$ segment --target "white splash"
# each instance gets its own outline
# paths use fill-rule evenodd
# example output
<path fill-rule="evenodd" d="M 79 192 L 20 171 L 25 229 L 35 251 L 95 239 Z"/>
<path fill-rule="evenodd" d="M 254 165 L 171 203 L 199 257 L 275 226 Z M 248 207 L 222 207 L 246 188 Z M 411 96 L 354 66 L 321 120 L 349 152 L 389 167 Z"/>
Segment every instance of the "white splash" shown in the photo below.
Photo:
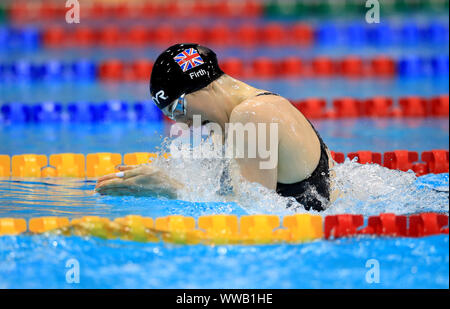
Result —
<path fill-rule="evenodd" d="M 449 197 L 448 190 L 440 190 L 427 186 L 417 186 L 417 176 L 411 171 L 405 172 L 388 169 L 376 164 L 360 164 L 347 158 L 344 163 L 335 165 L 334 170 L 336 172 L 335 185 L 343 194 L 323 212 L 307 211 L 292 198 L 284 198 L 259 184 L 246 182 L 240 175 L 237 164 L 222 158 L 215 151 L 209 139 L 194 147 L 182 142 L 177 149 L 172 148 L 172 153 L 169 159 L 160 158 L 152 163 L 166 170 L 168 174 L 186 185 L 184 190 L 180 191 L 180 199 L 195 202 L 235 202 L 249 213 L 285 215 L 295 213 L 314 213 L 324 215 L 346 213 L 356 213 L 366 215 L 375 215 L 385 212 L 404 214 L 426 211 L 449 212 L 448 201 Z M 233 188 L 233 194 L 225 196 L 218 194 L 223 170 L 229 164 Z M 209 158 L 193 159 L 192 153 L 199 150 L 195 147 L 202 147 L 203 154 L 209 154 Z M 168 149 L 168 143 L 173 140 L 165 140 L 163 148 Z M 293 204 L 290 208 L 285 208 L 289 201 Z"/>
<path fill-rule="evenodd" d="M 417 178 L 413 171 L 404 172 L 397 170 L 392 170 L 381 166 L 377 164 L 360 164 L 355 162 L 356 158 L 352 161 L 347 158 L 345 162 L 334 167 L 336 174 L 336 186 L 343 192 L 343 196 L 339 198 L 324 212 L 325 214 L 348 213 L 359 213 L 367 215 L 373 215 L 385 212 L 400 214 L 405 214 L 428 211 L 449 212 L 449 196 L 448 191 L 439 191 L 434 188 L 425 186 L 419 187 L 417 184 Z"/>

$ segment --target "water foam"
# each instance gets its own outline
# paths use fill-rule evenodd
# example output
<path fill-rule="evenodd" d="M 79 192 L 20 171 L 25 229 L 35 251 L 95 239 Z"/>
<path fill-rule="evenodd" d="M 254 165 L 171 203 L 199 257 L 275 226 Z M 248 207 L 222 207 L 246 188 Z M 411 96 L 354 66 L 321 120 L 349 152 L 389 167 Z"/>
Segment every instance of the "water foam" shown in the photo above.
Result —
<path fill-rule="evenodd" d="M 186 143 L 179 143 L 177 147 L 172 147 L 169 159 L 157 159 L 153 164 L 165 170 L 168 174 L 186 185 L 184 189 L 179 192 L 179 198 L 186 201 L 197 202 L 235 202 L 249 213 L 254 214 L 258 213 L 284 215 L 295 213 L 318 213 L 313 211 L 308 212 L 292 198 L 283 197 L 257 183 L 250 183 L 240 176 L 237 164 L 220 156 L 220 150 L 214 149 L 210 140 L 206 140 L 194 147 Z M 341 196 L 324 211 L 317 214 L 325 215 L 347 213 L 374 215 L 387 212 L 399 214 L 407 214 L 428 211 L 449 212 L 448 176 L 447 183 L 441 183 L 437 186 L 431 186 L 421 183 L 412 171 L 405 172 L 388 169 L 376 164 L 360 164 L 356 162 L 356 158 L 352 161 L 347 158 L 344 163 L 335 165 L 333 169 L 336 174 L 334 186 L 342 192 Z M 233 183 L 233 194 L 225 196 L 218 194 L 222 172 L 229 164 Z M 173 140 L 168 139 L 163 142 L 162 150 L 167 151 L 168 146 Z M 204 157 L 193 159 L 200 146 Z M 289 201 L 294 205 L 289 208 L 285 208 Z"/>

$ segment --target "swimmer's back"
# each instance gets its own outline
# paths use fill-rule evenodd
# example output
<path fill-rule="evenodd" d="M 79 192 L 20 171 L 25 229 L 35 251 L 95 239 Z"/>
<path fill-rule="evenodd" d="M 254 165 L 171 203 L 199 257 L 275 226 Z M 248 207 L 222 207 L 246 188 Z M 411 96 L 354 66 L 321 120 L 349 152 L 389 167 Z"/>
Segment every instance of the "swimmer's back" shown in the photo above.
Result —
<path fill-rule="evenodd" d="M 277 176 L 278 182 L 289 184 L 301 181 L 307 178 L 315 169 L 318 165 L 321 153 L 320 144 L 318 137 L 312 126 L 299 110 L 294 107 L 288 100 L 280 96 L 274 95 L 258 95 L 243 102 L 234 109 L 232 114 L 237 113 L 257 113 L 261 119 L 268 120 L 268 122 L 274 122 L 278 123 L 278 167 Z"/>

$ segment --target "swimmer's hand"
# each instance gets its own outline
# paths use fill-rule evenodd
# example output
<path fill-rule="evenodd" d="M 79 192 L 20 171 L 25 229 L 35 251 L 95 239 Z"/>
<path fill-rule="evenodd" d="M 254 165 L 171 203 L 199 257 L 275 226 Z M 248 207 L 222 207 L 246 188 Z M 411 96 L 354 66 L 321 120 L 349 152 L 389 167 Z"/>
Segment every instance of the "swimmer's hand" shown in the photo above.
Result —
<path fill-rule="evenodd" d="M 118 168 L 120 172 L 118 173 L 107 175 L 99 178 L 96 185 L 95 190 L 102 195 L 121 195 L 144 196 L 165 197 L 173 199 L 177 197 L 177 191 L 184 187 L 183 184 L 170 177 L 162 170 L 150 164 L 141 164 L 143 165 L 131 166 L 123 166 Z"/>

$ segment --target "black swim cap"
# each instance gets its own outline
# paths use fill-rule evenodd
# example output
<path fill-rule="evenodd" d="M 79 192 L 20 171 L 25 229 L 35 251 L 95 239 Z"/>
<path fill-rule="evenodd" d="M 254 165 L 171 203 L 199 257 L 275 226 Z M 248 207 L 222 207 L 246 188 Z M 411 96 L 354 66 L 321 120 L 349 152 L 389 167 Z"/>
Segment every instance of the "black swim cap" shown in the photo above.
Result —
<path fill-rule="evenodd" d="M 197 44 L 177 44 L 170 47 L 160 54 L 156 60 L 153 67 L 150 80 L 150 91 L 153 101 L 161 110 L 183 94 L 191 93 L 205 87 L 224 74 L 218 64 L 216 54 L 208 48 Z"/>

